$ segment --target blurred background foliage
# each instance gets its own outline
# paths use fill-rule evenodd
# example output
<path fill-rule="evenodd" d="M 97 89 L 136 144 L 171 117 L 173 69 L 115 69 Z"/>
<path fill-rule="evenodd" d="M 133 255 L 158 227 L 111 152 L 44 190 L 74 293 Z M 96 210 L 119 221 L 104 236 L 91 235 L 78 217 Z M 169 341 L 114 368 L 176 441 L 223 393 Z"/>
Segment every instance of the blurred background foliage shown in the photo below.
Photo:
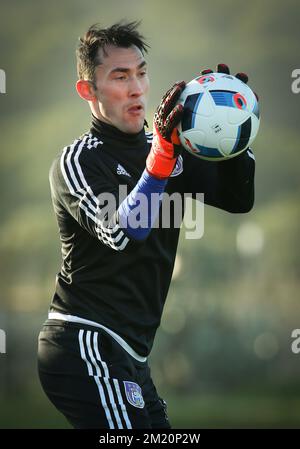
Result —
<path fill-rule="evenodd" d="M 292 70 L 299 67 L 299 1 L 259 0 L 244 2 L 237 0 L 187 1 L 129 0 L 120 1 L 88 0 L 40 1 L 2 0 L 0 8 L 0 68 L 6 71 L 6 94 L 0 95 L 1 162 L 0 169 L 1 201 L 0 244 L 1 289 L 0 326 L 7 334 L 7 354 L 0 354 L 0 427 L 69 427 L 41 392 L 36 371 L 36 348 L 38 331 L 46 316 L 60 262 L 59 238 L 49 196 L 48 171 L 52 160 L 60 149 L 89 128 L 90 118 L 88 106 L 81 101 L 74 89 L 76 74 L 74 53 L 78 37 L 93 23 L 99 22 L 106 26 L 124 18 L 129 20 L 142 19 L 141 30 L 152 46 L 148 56 L 151 81 L 151 92 L 147 118 L 150 123 L 157 103 L 170 84 L 179 79 L 191 80 L 203 68 L 226 62 L 234 72 L 243 71 L 249 74 L 250 84 L 259 94 L 261 105 L 261 128 L 254 147 L 257 163 L 255 208 L 247 215 L 232 215 L 209 207 L 205 207 L 205 232 L 201 241 L 186 240 L 182 231 L 172 283 L 162 321 L 150 359 L 154 379 L 160 392 L 168 400 L 170 417 L 175 427 L 300 427 L 300 356 L 291 351 L 291 331 L 300 327 L 299 300 L 299 113 L 300 95 L 291 93 Z"/>

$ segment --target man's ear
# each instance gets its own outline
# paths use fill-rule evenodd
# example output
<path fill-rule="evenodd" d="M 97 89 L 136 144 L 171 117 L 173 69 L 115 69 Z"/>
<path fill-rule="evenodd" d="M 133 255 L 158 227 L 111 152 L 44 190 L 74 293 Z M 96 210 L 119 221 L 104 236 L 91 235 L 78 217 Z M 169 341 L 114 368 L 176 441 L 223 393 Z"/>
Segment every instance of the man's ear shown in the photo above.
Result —
<path fill-rule="evenodd" d="M 77 92 L 81 98 L 87 101 L 93 101 L 96 99 L 94 86 L 93 85 L 90 81 L 84 80 L 78 80 L 76 84 L 76 88 Z"/>

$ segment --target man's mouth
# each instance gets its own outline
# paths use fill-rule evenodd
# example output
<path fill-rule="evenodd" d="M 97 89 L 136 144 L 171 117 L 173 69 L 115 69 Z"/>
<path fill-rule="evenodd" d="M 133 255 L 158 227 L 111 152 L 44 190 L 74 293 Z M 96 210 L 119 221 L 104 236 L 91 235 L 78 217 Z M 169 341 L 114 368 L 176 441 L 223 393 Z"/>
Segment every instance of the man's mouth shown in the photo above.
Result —
<path fill-rule="evenodd" d="M 130 106 L 127 110 L 130 114 L 140 114 L 144 109 L 142 105 L 138 104 Z"/>

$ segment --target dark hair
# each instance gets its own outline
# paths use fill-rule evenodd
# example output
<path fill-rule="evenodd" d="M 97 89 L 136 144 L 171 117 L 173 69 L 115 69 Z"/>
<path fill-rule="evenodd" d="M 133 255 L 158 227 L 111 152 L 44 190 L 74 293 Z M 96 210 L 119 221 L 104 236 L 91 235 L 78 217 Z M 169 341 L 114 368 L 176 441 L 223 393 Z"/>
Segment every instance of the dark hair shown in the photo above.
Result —
<path fill-rule="evenodd" d="M 149 47 L 144 38 L 137 30 L 140 22 L 136 21 L 128 23 L 121 21 L 107 28 L 102 28 L 97 24 L 91 26 L 83 37 L 79 38 L 79 44 L 76 52 L 77 60 L 77 70 L 79 78 L 94 81 L 94 75 L 96 66 L 101 64 L 99 49 L 102 49 L 104 55 L 107 55 L 105 48 L 109 45 L 113 45 L 117 47 L 128 48 L 133 45 L 139 48 L 142 53 L 147 53 L 147 47 Z"/>

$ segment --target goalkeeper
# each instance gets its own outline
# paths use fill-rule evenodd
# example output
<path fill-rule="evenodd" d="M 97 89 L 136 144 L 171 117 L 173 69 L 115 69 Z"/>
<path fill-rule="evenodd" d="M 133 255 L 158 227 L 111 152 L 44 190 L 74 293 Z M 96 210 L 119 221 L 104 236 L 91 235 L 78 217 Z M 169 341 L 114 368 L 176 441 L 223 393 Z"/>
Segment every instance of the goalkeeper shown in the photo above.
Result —
<path fill-rule="evenodd" d="M 182 106 L 175 105 L 186 83 L 178 81 L 164 96 L 154 116 L 153 134 L 145 131 L 145 116 L 149 84 L 146 56 L 148 46 L 137 28 L 138 24 L 121 22 L 107 28 L 92 26 L 80 40 L 77 52 L 78 72 L 77 93 L 89 104 L 92 115 L 91 129 L 63 149 L 54 161 L 50 171 L 50 182 L 53 205 L 57 220 L 62 248 L 62 266 L 56 278 L 56 285 L 48 316 L 39 335 L 38 360 L 39 375 L 43 389 L 51 401 L 75 428 L 131 429 L 136 428 L 170 428 L 165 402 L 155 388 L 147 361 L 161 317 L 171 280 L 180 230 L 171 216 L 168 229 L 161 225 L 164 195 L 176 192 L 183 198 L 186 192 L 196 199 L 196 193 L 204 193 L 205 203 L 232 213 L 246 213 L 252 208 L 254 199 L 254 156 L 250 149 L 230 160 L 219 162 L 202 161 L 185 152 L 181 153 L 176 127 L 183 114 Z M 136 226 L 136 207 L 146 203 L 139 209 L 146 217 L 142 225 Z M 217 70 L 229 74 L 228 66 L 220 64 Z M 126 187 L 127 193 L 124 198 L 119 198 L 120 187 Z M 238 74 L 242 81 L 247 82 L 246 74 Z M 150 201 L 154 193 L 158 201 Z"/>

